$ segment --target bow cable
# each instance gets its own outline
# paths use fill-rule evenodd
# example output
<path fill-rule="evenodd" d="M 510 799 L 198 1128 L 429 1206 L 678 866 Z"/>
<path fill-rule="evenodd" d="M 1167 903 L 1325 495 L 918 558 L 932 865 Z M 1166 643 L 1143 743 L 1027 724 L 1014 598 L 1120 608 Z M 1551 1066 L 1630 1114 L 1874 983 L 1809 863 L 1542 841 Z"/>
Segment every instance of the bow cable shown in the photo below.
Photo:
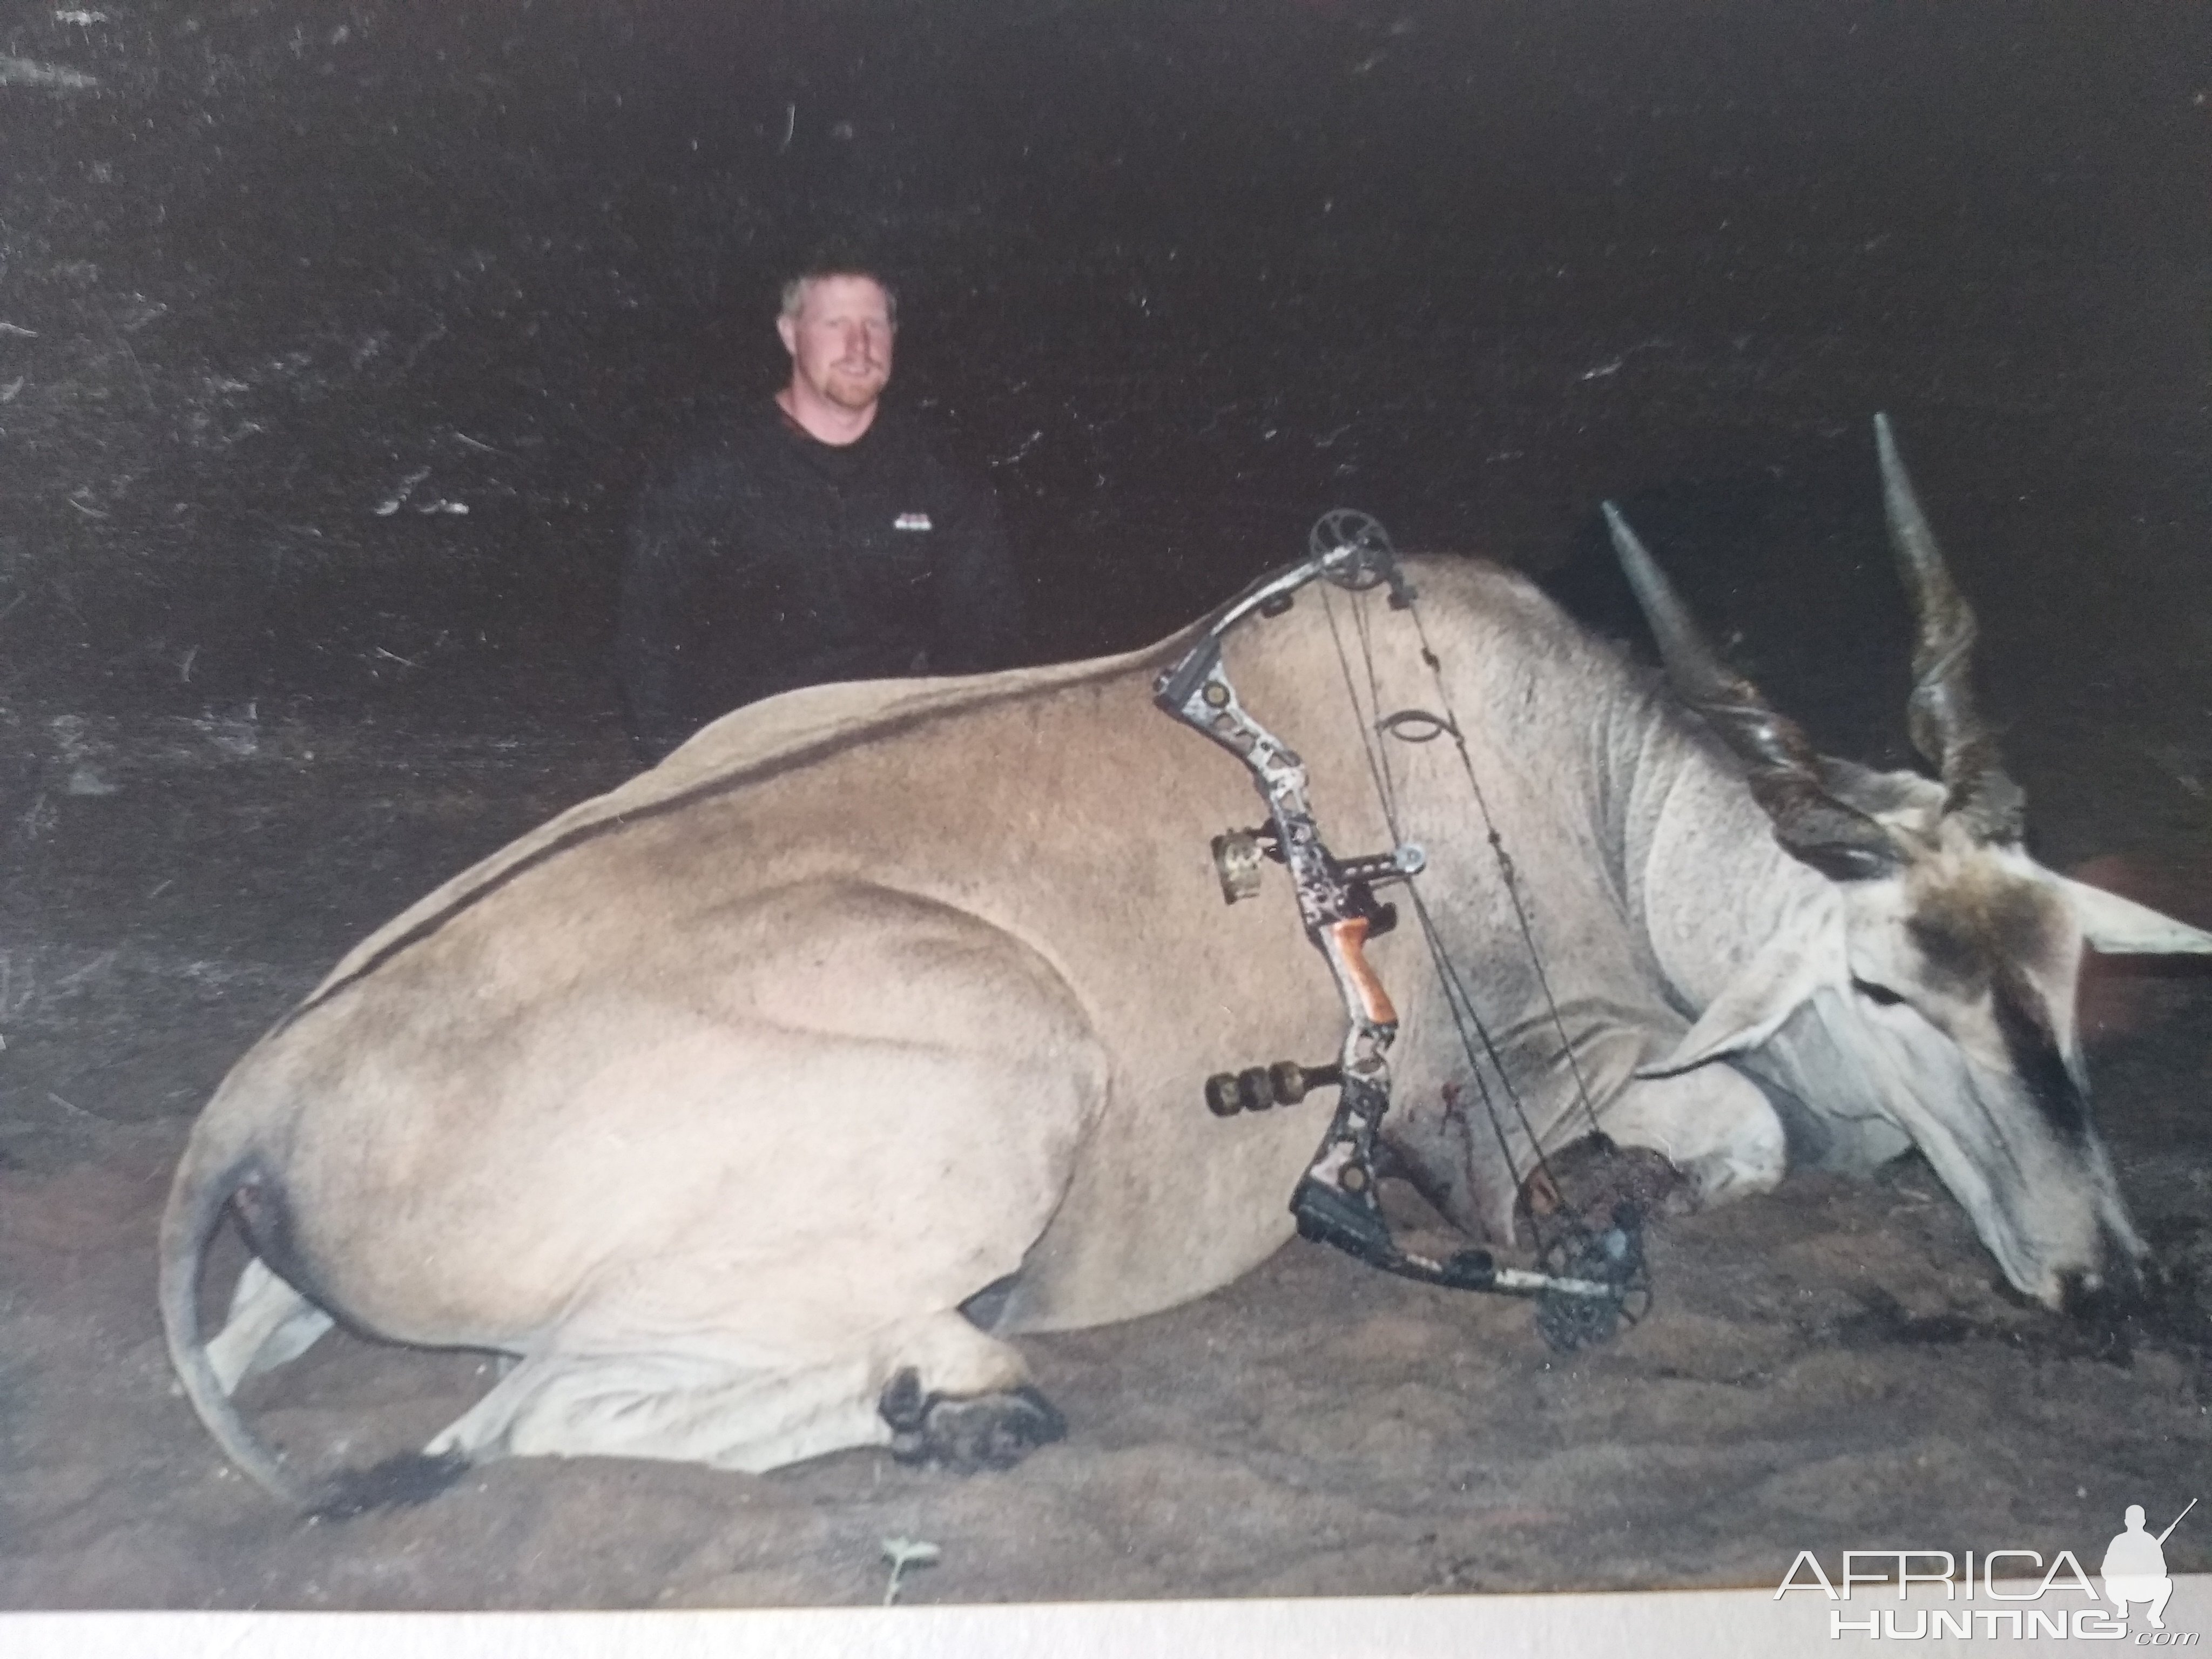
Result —
<path fill-rule="evenodd" d="M 1547 1179 L 1541 1145 L 1496 1046 L 1457 973 L 1419 887 L 1408 889 L 1433 966 L 1445 990 L 1448 1007 L 1505 1167 L 1517 1192 L 1523 1180 L 1481 1060 L 1486 1054 Z M 1378 799 L 1394 840 L 1404 840 L 1395 788 L 1386 753 L 1375 738 L 1367 711 L 1380 709 L 1380 698 L 1365 612 L 1354 609 L 1370 684 L 1368 705 L 1363 709 L 1340 632 L 1333 596 L 1323 592 L 1323 605 L 1364 754 Z M 1530 1219 L 1540 1248 L 1544 1242 L 1532 1206 Z M 1447 1102 L 1448 1115 L 1456 1102 Z"/>
<path fill-rule="evenodd" d="M 1382 733 L 1395 735 L 1409 718 L 1431 723 L 1425 737 L 1401 736 L 1401 741 L 1425 742 L 1443 732 L 1451 736 L 1480 815 L 1550 1016 L 1575 1084 L 1577 1097 L 1594 1133 L 1603 1133 L 1546 973 L 1510 858 L 1491 815 L 1441 673 L 1440 662 L 1421 629 L 1422 658 L 1431 669 L 1443 718 L 1410 709 L 1383 719 L 1370 613 L 1354 601 L 1352 617 L 1369 684 L 1363 708 L 1332 596 L 1324 588 L 1322 600 L 1345 685 L 1355 713 L 1363 750 L 1382 810 L 1395 840 L 1404 840 L 1395 782 Z M 1409 894 L 1436 972 L 1443 985 L 1457 1035 L 1509 1175 L 1520 1192 L 1527 1181 L 1510 1144 L 1505 1123 L 1482 1063 L 1486 1056 L 1534 1159 L 1534 1169 L 1557 1194 L 1561 1190 L 1527 1105 L 1443 938 L 1419 884 L 1410 884 Z M 1558 1242 L 1547 1237 L 1547 1222 L 1532 1200 L 1528 1208 L 1529 1224 L 1540 1254 L 1550 1254 Z M 1572 1209 L 1563 1209 L 1565 1231 L 1579 1236 L 1589 1231 Z M 1408 607 L 1418 629 L 1421 621 L 1417 604 Z"/>

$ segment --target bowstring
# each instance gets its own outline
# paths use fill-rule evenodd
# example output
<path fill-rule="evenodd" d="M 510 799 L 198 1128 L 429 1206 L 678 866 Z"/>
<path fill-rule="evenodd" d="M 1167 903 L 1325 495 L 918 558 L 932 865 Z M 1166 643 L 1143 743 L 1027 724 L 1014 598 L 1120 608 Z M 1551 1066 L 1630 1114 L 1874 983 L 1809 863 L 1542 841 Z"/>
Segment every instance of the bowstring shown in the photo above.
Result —
<path fill-rule="evenodd" d="M 1455 1031 L 1507 1171 L 1518 1194 L 1526 1184 L 1482 1060 L 1486 1057 L 1534 1157 L 1535 1166 L 1557 1194 L 1559 1188 L 1527 1107 L 1472 995 L 1443 944 L 1441 933 L 1416 882 L 1406 884 L 1432 963 L 1443 988 Z M 1380 732 L 1380 688 L 1370 617 L 1356 599 L 1350 602 L 1368 680 L 1368 702 L 1363 707 L 1332 596 L 1324 586 L 1323 605 L 1365 760 L 1395 845 L 1404 842 L 1395 781 Z M 1547 1226 L 1531 1203 L 1528 1212 L 1531 1232 L 1540 1253 L 1547 1248 Z M 1535 948 L 1524 915 L 1520 924 L 1533 961 Z M 1570 1231 L 1583 1231 L 1580 1218 L 1563 1209 Z M 1487 827 L 1490 816 L 1477 786 L 1477 799 Z M 1434 669 L 1435 659 L 1423 635 L 1424 656 Z M 1447 703 L 1446 714 L 1457 739 L 1457 720 Z M 1462 758 L 1473 781 L 1472 767 L 1461 740 Z M 1502 852 L 1492 828 L 1492 849 Z M 1554 1006 L 1553 1019 L 1565 1030 Z"/>
<path fill-rule="evenodd" d="M 1485 825 L 1486 834 L 1530 961 L 1575 1085 L 1576 1093 L 1594 1134 L 1602 1134 L 1591 1096 L 1545 968 L 1521 894 L 1516 870 L 1491 814 L 1468 748 L 1464 734 L 1443 677 L 1440 660 L 1429 639 L 1424 620 L 1417 606 L 1409 607 L 1421 645 L 1421 656 L 1430 672 L 1455 747 Z"/>

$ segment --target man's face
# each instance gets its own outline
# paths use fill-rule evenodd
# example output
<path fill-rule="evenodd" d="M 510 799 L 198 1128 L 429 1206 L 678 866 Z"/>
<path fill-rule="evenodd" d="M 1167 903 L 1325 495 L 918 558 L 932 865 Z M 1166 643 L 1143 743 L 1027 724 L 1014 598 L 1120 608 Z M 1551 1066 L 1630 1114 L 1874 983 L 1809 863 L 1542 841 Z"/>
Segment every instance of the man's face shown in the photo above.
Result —
<path fill-rule="evenodd" d="M 894 331 L 887 296 L 878 283 L 863 276 L 829 276 L 807 284 L 799 314 L 778 318 L 779 334 L 793 359 L 794 380 L 827 402 L 856 412 L 874 404 L 884 391 L 891 373 Z"/>

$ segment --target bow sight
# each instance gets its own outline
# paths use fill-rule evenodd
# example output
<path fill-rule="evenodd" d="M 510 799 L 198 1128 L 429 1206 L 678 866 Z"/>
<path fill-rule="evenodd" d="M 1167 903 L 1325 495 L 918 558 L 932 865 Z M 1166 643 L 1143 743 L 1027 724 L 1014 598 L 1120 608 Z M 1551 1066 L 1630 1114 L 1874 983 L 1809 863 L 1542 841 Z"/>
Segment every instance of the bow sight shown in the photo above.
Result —
<path fill-rule="evenodd" d="M 1393 1235 L 1376 1192 L 1375 1141 L 1389 1104 L 1389 1050 L 1398 1031 L 1398 1012 L 1364 954 L 1364 943 L 1396 925 L 1395 908 L 1376 899 L 1376 887 L 1413 881 L 1428 866 L 1423 848 L 1407 842 L 1381 854 L 1340 860 L 1325 843 L 1308 799 L 1306 771 L 1297 754 L 1243 708 L 1221 661 L 1221 639 L 1251 616 L 1280 617 L 1301 589 L 1318 580 L 1355 592 L 1388 586 L 1390 608 L 1415 614 L 1417 599 L 1380 524 L 1364 514 L 1338 509 L 1315 526 L 1307 560 L 1265 576 L 1222 610 L 1188 653 L 1156 682 L 1155 703 L 1237 756 L 1252 774 L 1271 814 L 1267 826 L 1215 836 L 1212 851 L 1227 903 L 1258 894 L 1267 860 L 1288 868 L 1305 933 L 1327 961 L 1349 1020 L 1337 1060 L 1315 1067 L 1284 1060 L 1208 1079 L 1206 1104 L 1218 1116 L 1297 1103 L 1314 1088 L 1335 1087 L 1339 1099 L 1328 1128 L 1290 1202 L 1302 1237 L 1332 1244 L 1389 1273 L 1446 1287 L 1534 1297 L 1540 1332 L 1557 1349 L 1605 1339 L 1642 1316 L 1650 1303 L 1638 1214 L 1632 1205 L 1619 1205 L 1602 1234 L 1571 1217 L 1549 1242 L 1539 1235 L 1538 1272 L 1500 1266 L 1486 1250 L 1468 1249 L 1439 1261 L 1407 1250 Z M 1404 710 L 1376 724 L 1388 734 L 1409 723 L 1421 741 L 1460 732 L 1446 701 L 1443 717 Z M 1424 637 L 1422 656 L 1434 672 L 1438 665 Z M 1424 932 L 1430 924 L 1415 896 Z"/>

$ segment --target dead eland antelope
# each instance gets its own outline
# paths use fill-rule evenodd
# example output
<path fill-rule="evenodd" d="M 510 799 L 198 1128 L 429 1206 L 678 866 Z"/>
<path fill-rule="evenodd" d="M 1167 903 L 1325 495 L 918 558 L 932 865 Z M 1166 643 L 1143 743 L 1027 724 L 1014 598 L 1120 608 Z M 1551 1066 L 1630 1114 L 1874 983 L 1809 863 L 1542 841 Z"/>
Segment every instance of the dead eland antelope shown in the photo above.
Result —
<path fill-rule="evenodd" d="M 361 945 L 229 1073 L 194 1129 L 161 1225 L 160 1295 L 172 1353 L 192 1403 L 231 1458 L 276 1492 L 310 1502 L 309 1486 L 249 1432 L 229 1397 L 241 1377 L 298 1354 L 335 1320 L 395 1343 L 499 1351 L 516 1363 L 408 1468 L 418 1492 L 501 1455 L 635 1455 L 757 1471 L 856 1444 L 959 1466 L 1006 1463 L 1061 1429 L 1010 1336 L 1132 1318 L 1224 1285 L 1282 1245 L 1322 1120 L 1295 1109 L 1217 1120 L 1199 1106 L 1206 1077 L 1256 1054 L 1308 1053 L 1341 1028 L 1342 1012 L 1285 896 L 1223 908 L 1208 837 L 1252 812 L 1244 770 L 1152 708 L 1153 678 L 1195 633 L 1127 656 L 966 679 L 820 686 L 713 723 L 658 768 L 564 814 L 448 883 Z M 2013 1285 L 2054 1307 L 2135 1282 L 2146 1256 L 2092 1122 L 2073 1006 L 2081 951 L 2212 951 L 2212 936 L 2039 867 L 2021 847 L 2021 804 L 1969 695 L 1973 617 L 1954 588 L 1884 426 L 1878 432 L 1891 533 L 1918 619 L 1910 731 L 1942 781 L 1831 761 L 1718 663 L 1625 524 L 1613 529 L 1680 697 L 1669 699 L 1511 573 L 1457 558 L 1407 562 L 1492 819 L 1509 848 L 1578 1072 L 1613 1141 L 1664 1155 L 1704 1203 L 1771 1188 L 1786 1164 L 1781 1099 L 1821 1163 L 1863 1169 L 1917 1146 L 1948 1184 Z M 1428 851 L 1421 890 L 1446 949 L 1468 969 L 1540 1143 L 1557 1147 L 1588 1128 L 1448 744 L 1391 753 L 1402 829 Z M 1330 592 L 1224 642 L 1242 695 L 1298 743 L 1319 804 L 1347 844 L 1385 836 L 1331 630 L 1364 628 L 1384 702 L 1430 684 L 1415 634 L 1373 593 Z M 1463 1056 L 1419 945 L 1394 935 L 1371 959 L 1401 994 L 1390 1150 L 1448 1218 L 1479 1238 L 1510 1239 L 1521 1153 L 1469 1128 L 1454 1104 Z M 227 1213 L 254 1250 L 222 1334 L 204 1342 L 197 1297 L 203 1253 Z"/>

